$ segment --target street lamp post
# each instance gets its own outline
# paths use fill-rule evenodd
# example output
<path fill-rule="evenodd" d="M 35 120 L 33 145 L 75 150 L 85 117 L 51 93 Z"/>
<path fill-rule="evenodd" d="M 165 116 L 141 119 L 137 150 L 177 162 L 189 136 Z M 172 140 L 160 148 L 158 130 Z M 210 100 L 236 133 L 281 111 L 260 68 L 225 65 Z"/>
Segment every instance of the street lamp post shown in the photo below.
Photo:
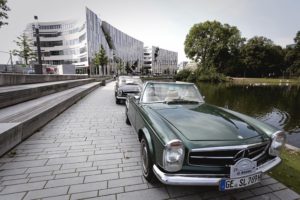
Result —
<path fill-rule="evenodd" d="M 34 25 L 35 29 L 36 39 L 37 48 L 38 64 L 38 70 L 36 70 L 36 73 L 41 74 L 43 73 L 42 66 L 41 51 L 40 44 L 39 29 L 38 20 L 38 16 L 34 16 L 35 21 L 36 19 L 35 23 L 35 27 Z"/>

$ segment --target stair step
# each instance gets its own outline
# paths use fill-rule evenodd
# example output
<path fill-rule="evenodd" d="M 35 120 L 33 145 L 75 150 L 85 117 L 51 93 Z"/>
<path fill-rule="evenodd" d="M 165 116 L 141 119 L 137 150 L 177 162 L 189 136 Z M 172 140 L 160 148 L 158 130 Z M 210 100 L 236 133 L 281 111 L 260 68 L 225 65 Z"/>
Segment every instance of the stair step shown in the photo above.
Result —
<path fill-rule="evenodd" d="M 94 81 L 95 79 L 88 78 L 88 79 L 67 80 L 67 81 L 48 82 L 44 83 L 31 84 L 12 86 L 0 87 L 0 108 L 2 108 L 17 104 L 26 101 L 34 99 L 51 94 L 72 88 L 89 83 Z"/>
<path fill-rule="evenodd" d="M 95 89 L 100 86 L 100 82 L 94 82 L 60 92 L 52 94 L 12 106 L 6 108 L 0 109 L 0 156 L 8 151 L 31 135 L 65 110 Z"/>

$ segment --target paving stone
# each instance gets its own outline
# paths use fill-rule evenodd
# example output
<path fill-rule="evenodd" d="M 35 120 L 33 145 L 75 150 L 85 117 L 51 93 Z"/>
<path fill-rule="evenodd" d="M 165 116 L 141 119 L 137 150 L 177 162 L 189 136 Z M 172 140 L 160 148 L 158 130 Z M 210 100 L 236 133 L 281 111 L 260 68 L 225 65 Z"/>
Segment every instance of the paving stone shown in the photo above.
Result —
<path fill-rule="evenodd" d="M 273 191 L 268 187 L 266 186 L 258 188 L 256 188 L 251 190 L 251 192 L 255 194 L 255 195 L 259 195 L 269 193 Z"/>
<path fill-rule="evenodd" d="M 268 194 L 266 194 L 258 196 L 252 197 L 249 199 L 246 200 L 281 200 L 273 194 L 271 193 Z"/>
<path fill-rule="evenodd" d="M 5 194 L 21 192 L 27 191 L 40 189 L 43 188 L 46 182 L 37 182 L 33 183 L 29 183 L 13 185 L 7 186 L 2 190 L 0 194 Z"/>
<path fill-rule="evenodd" d="M 278 181 L 272 178 L 265 178 L 267 179 L 263 179 L 261 182 L 261 184 L 265 186 L 268 185 L 273 184 L 278 182 Z"/>
<path fill-rule="evenodd" d="M 68 186 L 63 186 L 65 187 L 58 187 L 45 189 L 39 190 L 29 191 L 25 197 L 24 200 L 35 199 L 43 198 L 48 197 L 53 197 L 67 194 L 67 192 L 69 188 Z"/>
<path fill-rule="evenodd" d="M 96 197 L 98 195 L 98 191 L 89 191 L 91 192 L 87 192 L 72 194 L 70 199 L 72 200 L 83 199 L 94 197 Z"/>
<path fill-rule="evenodd" d="M 202 190 L 203 188 L 188 186 L 180 186 L 182 187 L 176 186 L 167 186 L 167 190 L 170 196 L 170 197 L 174 198 L 175 197 L 179 197 L 181 196 L 195 194 L 196 192 L 200 192 L 201 188 Z"/>
<path fill-rule="evenodd" d="M 60 179 L 65 178 L 76 177 L 80 174 L 77 172 L 73 173 L 69 173 L 59 174 L 55 175 L 55 179 Z"/>
<path fill-rule="evenodd" d="M 84 177 L 76 177 L 72 178 L 66 178 L 62 179 L 50 180 L 48 181 L 45 187 L 47 188 L 51 187 L 55 187 L 68 185 L 72 185 L 76 184 L 83 183 Z"/>
<path fill-rule="evenodd" d="M 133 177 L 131 178 L 126 178 L 113 180 L 109 180 L 108 182 L 108 186 L 109 188 L 114 187 L 126 186 L 130 185 L 134 185 L 139 184 L 144 182 L 142 181 L 141 177 Z"/>
<path fill-rule="evenodd" d="M 54 197 L 43 198 L 43 200 L 69 200 L 70 199 L 70 195 L 63 195 Z"/>
<path fill-rule="evenodd" d="M 116 153 L 112 154 L 108 154 L 96 155 L 88 156 L 88 161 L 92 161 L 105 160 L 105 161 L 110 160 L 119 159 L 124 157 L 123 153 Z"/>
<path fill-rule="evenodd" d="M 14 175 L 9 176 L 5 176 L 0 180 L 3 181 L 8 180 L 23 179 L 27 177 L 29 175 L 27 174 L 21 174 L 17 175 L 13 176 Z"/>
<path fill-rule="evenodd" d="M 116 200 L 116 195 L 107 195 L 109 196 L 105 196 L 88 199 L 91 200 Z"/>
<path fill-rule="evenodd" d="M 121 193 L 124 192 L 124 188 L 122 187 L 118 187 L 116 188 L 111 188 L 103 190 L 99 190 L 99 196 L 104 196 L 108 195 Z"/>
<path fill-rule="evenodd" d="M 19 169 L 15 169 L 9 170 L 11 169 L 0 170 L 0 176 L 6 176 L 13 175 L 24 174 L 24 172 L 28 169 L 26 168 L 23 168 Z"/>
<path fill-rule="evenodd" d="M 101 174 L 101 171 L 99 170 L 95 171 L 87 171 L 79 172 L 79 176 L 83 176 L 96 175 Z"/>
<path fill-rule="evenodd" d="M 136 170 L 141 170 L 142 169 L 140 165 L 135 165 L 137 166 L 133 166 L 123 167 L 123 171 L 127 171 Z"/>
<path fill-rule="evenodd" d="M 75 169 L 66 169 L 62 170 L 54 171 L 53 174 L 62 174 L 69 173 L 73 173 L 77 170 Z"/>
<path fill-rule="evenodd" d="M 238 192 L 234 192 L 234 193 L 230 195 L 232 196 L 237 200 L 249 198 L 249 197 L 253 196 L 253 193 L 249 192 L 251 191 L 246 190 L 244 191 Z"/>
<path fill-rule="evenodd" d="M 1 165 L 0 169 L 12 169 L 23 168 L 32 167 L 43 166 L 46 162 L 48 160 L 36 160 L 32 161 L 27 161 L 17 162 L 13 162 L 5 163 L 2 167 Z"/>
<path fill-rule="evenodd" d="M 93 166 L 101 166 L 101 167 L 106 165 L 110 165 L 109 166 L 114 164 L 118 164 L 122 163 L 122 160 L 120 159 L 113 159 L 115 160 L 100 161 L 95 161 L 93 164 Z"/>
<path fill-rule="evenodd" d="M 133 171 L 119 172 L 120 179 L 121 178 L 125 178 L 130 177 L 141 176 L 142 174 L 142 170 L 131 170 Z"/>
<path fill-rule="evenodd" d="M 81 168 L 77 168 L 76 171 L 79 172 L 93 171 L 95 171 L 99 168 L 95 167 L 85 167 Z"/>
<path fill-rule="evenodd" d="M 276 191 L 281 190 L 286 188 L 286 186 L 281 183 L 277 182 L 279 183 L 277 183 L 267 186 L 270 188 L 274 191 Z"/>
<path fill-rule="evenodd" d="M 107 173 L 109 174 L 104 174 L 96 175 L 86 176 L 85 179 L 85 183 L 93 182 L 102 181 L 116 179 L 119 177 L 118 174 L 119 173 Z"/>
<path fill-rule="evenodd" d="M 26 183 L 30 180 L 28 179 L 16 179 L 14 180 L 10 180 L 4 181 L 0 184 L 4 186 L 7 185 L 12 185 Z"/>
<path fill-rule="evenodd" d="M 83 168 L 91 167 L 93 163 L 91 162 L 83 162 L 81 163 L 77 163 L 67 164 L 63 164 L 61 169 L 64 170 L 64 169 Z"/>
<path fill-rule="evenodd" d="M 102 172 L 103 174 L 108 173 L 117 172 L 121 172 L 122 170 L 122 168 L 112 168 L 110 169 L 103 169 Z"/>
<path fill-rule="evenodd" d="M 50 171 L 46 171 L 48 172 L 44 172 L 30 173 L 28 176 L 28 178 L 30 178 L 42 176 L 48 176 L 52 174 L 54 172 Z"/>
<path fill-rule="evenodd" d="M 87 156 L 80 156 L 78 157 L 73 157 L 61 158 L 57 158 L 49 159 L 49 162 L 48 160 L 47 165 L 62 164 L 74 163 L 85 162 L 87 160 Z"/>
<path fill-rule="evenodd" d="M 120 200 L 129 200 L 136 199 L 136 197 L 143 200 L 154 200 L 166 199 L 170 197 L 164 188 L 154 188 L 152 189 L 143 190 L 137 191 L 129 192 L 118 194 L 117 195 L 117 199 Z"/>
<path fill-rule="evenodd" d="M 135 185 L 125 186 L 125 192 L 133 191 L 140 190 L 148 189 L 148 185 L 146 184 L 137 184 L 139 185 Z"/>
<path fill-rule="evenodd" d="M 39 167 L 28 168 L 28 171 L 27 169 L 26 173 L 30 173 L 43 172 L 51 171 L 60 169 L 61 165 L 53 165 L 49 166 L 45 166 Z"/>
<path fill-rule="evenodd" d="M 34 155 L 36 156 L 18 156 L 13 159 L 14 162 L 25 161 L 37 160 L 35 159 L 39 156 Z"/>
<path fill-rule="evenodd" d="M 300 198 L 300 195 L 290 189 L 283 189 L 285 190 L 281 190 L 273 193 L 276 195 L 276 196 L 283 200 L 295 200 Z"/>
<path fill-rule="evenodd" d="M 104 181 L 102 182 L 88 183 L 75 185 L 71 185 L 69 192 L 70 193 L 77 193 L 96 190 L 102 189 L 106 189 L 107 187 L 107 181 Z"/>
<path fill-rule="evenodd" d="M 29 182 L 36 182 L 41 181 L 50 180 L 54 179 L 54 175 L 49 175 L 51 176 L 43 176 L 35 177 L 30 179 Z"/>
<path fill-rule="evenodd" d="M 24 196 L 26 194 L 25 192 L 23 193 L 18 193 L 3 195 L 0 194 L 0 199 L 3 200 L 21 200 Z"/>

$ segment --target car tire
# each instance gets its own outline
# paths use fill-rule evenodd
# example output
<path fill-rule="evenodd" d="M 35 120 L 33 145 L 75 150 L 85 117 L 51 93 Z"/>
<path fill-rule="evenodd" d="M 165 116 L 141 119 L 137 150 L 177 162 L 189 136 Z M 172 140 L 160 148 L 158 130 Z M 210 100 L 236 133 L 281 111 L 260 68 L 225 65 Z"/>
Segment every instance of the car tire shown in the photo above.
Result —
<path fill-rule="evenodd" d="M 120 100 L 116 98 L 116 104 L 120 104 Z"/>
<path fill-rule="evenodd" d="M 157 179 L 153 171 L 153 161 L 152 161 L 150 153 L 148 144 L 146 139 L 143 137 L 140 144 L 141 150 L 142 168 L 143 175 L 146 180 L 151 183 L 153 183 L 157 182 Z"/>

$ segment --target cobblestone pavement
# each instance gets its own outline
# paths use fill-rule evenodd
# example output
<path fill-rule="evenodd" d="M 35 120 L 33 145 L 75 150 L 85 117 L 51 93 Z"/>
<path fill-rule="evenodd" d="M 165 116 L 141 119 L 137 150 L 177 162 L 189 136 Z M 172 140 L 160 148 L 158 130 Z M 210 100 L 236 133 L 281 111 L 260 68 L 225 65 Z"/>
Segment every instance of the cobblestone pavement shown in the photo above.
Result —
<path fill-rule="evenodd" d="M 203 199 L 278 199 L 286 200 L 299 199 L 299 195 L 268 176 L 264 176 L 262 182 L 250 188 L 229 192 L 219 192 L 216 187 L 176 187 L 159 184 L 151 185 L 143 178 L 140 165 L 139 144 L 135 133 L 131 127 L 125 124 L 124 105 L 115 105 L 113 90 L 114 82 L 106 86 L 99 88 L 74 105 L 13 150 L 0 159 L 0 200 L 9 199 L 9 200 L 22 199 L 83 199 L 87 198 L 104 200 L 165 199 L 178 199 L 182 200 Z"/>

